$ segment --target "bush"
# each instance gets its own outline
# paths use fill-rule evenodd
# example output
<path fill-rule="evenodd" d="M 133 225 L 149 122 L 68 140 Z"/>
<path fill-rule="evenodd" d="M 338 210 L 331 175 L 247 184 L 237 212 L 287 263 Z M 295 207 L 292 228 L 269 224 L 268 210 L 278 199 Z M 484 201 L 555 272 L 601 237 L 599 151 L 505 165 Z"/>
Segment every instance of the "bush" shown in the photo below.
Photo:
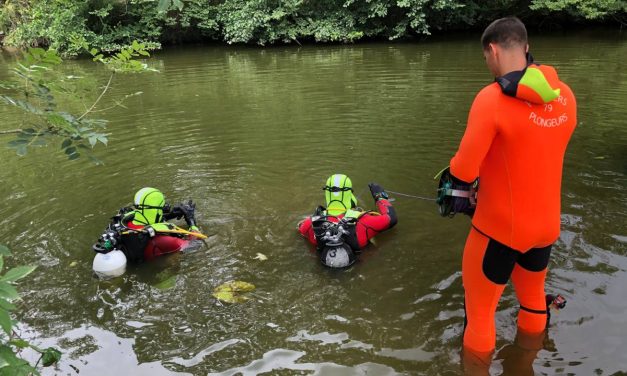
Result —
<path fill-rule="evenodd" d="M 459 30 L 482 27 L 495 18 L 516 14 L 530 25 L 541 24 L 545 18 L 550 17 L 565 23 L 602 22 L 626 25 L 627 3 L 623 0 L 535 0 L 531 2 L 519 0 L 502 0 L 495 2 L 452 0 L 372 0 L 368 1 L 342 0 L 158 0 L 6 0 L 0 7 L 0 32 L 5 32 L 4 44 L 21 47 L 32 46 L 49 46 L 69 56 L 80 53 L 80 43 L 86 43 L 103 51 L 112 51 L 127 47 L 135 39 L 152 48 L 159 48 L 162 43 L 176 43 L 188 41 L 211 40 L 229 43 L 254 43 L 263 45 L 280 42 L 316 41 L 321 42 L 351 42 L 364 38 L 380 38 L 393 39 L 429 35 L 433 31 Z"/>

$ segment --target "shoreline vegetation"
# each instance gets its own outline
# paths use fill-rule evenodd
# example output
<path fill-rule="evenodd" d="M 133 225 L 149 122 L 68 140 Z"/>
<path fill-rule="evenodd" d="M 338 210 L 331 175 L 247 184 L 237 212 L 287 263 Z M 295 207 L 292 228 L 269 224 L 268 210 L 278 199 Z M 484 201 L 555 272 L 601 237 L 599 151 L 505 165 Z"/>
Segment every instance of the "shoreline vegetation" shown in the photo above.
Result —
<path fill-rule="evenodd" d="M 374 0 L 367 1 L 301 0 L 82 0 L 0 0 L 0 46 L 21 49 L 29 47 L 45 47 L 54 49 L 66 57 L 84 54 L 84 45 L 104 51 L 119 51 L 137 40 L 151 50 L 159 49 L 164 45 L 205 42 L 267 46 L 281 44 L 346 43 L 376 40 L 423 40 L 432 35 L 481 30 L 494 19 L 515 14 L 527 24 L 531 33 L 601 25 L 621 31 L 627 27 L 627 2 L 623 0 L 502 0 L 497 3 L 462 0 Z"/>

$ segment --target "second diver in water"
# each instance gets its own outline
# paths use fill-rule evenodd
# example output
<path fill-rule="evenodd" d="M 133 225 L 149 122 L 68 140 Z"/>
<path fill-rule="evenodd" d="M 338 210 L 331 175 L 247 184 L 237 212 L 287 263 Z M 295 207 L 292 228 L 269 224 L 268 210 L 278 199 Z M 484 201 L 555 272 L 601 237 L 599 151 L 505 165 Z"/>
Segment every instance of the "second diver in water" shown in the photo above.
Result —
<path fill-rule="evenodd" d="M 323 265 L 333 268 L 342 268 L 350 266 L 357 260 L 357 256 L 363 248 L 367 245 L 369 240 L 379 233 L 393 227 L 397 222 L 397 215 L 389 200 L 387 194 L 381 186 L 375 183 L 370 183 L 369 187 L 378 211 L 363 211 L 357 207 L 357 199 L 353 193 L 352 182 L 348 176 L 341 174 L 336 174 L 329 177 L 323 189 L 325 193 L 326 207 L 319 206 L 313 215 L 305 219 L 298 224 L 298 229 L 301 235 L 308 239 L 312 244 L 316 245 L 318 255 Z"/>

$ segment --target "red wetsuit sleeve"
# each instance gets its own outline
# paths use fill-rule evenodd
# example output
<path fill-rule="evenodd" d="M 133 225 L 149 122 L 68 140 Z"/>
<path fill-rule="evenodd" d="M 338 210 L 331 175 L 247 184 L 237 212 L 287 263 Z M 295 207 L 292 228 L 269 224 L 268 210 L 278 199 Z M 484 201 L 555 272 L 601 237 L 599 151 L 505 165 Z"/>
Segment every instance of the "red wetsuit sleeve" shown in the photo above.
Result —
<path fill-rule="evenodd" d="M 357 236 L 360 249 L 366 246 L 369 240 L 379 233 L 393 227 L 397 222 L 397 218 L 395 210 L 389 201 L 384 199 L 380 199 L 376 203 L 380 215 L 369 213 L 365 214 L 359 218 L 357 226 Z"/>
<path fill-rule="evenodd" d="M 473 182 L 479 175 L 479 169 L 497 133 L 495 103 L 498 99 L 496 90 L 501 90 L 493 84 L 485 88 L 476 96 L 469 113 L 466 129 L 457 152 L 450 162 L 450 170 L 452 175 L 459 179 L 469 183 Z"/>
<path fill-rule="evenodd" d="M 313 229 L 311 217 L 308 217 L 300 223 L 298 229 L 301 235 L 309 240 L 309 242 L 315 245 L 317 244 L 317 243 Z"/>

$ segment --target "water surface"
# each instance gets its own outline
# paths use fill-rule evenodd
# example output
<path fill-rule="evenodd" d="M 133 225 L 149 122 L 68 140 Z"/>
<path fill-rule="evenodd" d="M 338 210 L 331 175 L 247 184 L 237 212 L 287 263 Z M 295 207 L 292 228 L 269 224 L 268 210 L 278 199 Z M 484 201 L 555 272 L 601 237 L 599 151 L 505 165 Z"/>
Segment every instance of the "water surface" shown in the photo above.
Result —
<path fill-rule="evenodd" d="M 463 294 L 460 275 L 462 246 L 469 228 L 468 218 L 441 219 L 434 203 L 397 196 L 398 226 L 379 236 L 360 263 L 343 273 L 323 269 L 294 229 L 297 221 L 323 202 L 322 186 L 329 175 L 338 172 L 349 174 L 363 206 L 373 208 L 366 183 L 374 180 L 390 190 L 424 196 L 434 195 L 433 175 L 449 162 L 463 132 L 468 109 L 476 92 L 491 81 L 475 37 L 414 44 L 378 44 L 258 48 L 208 46 L 170 49 L 157 54 L 150 62 L 160 73 L 116 77 L 102 108 L 126 93 L 144 92 L 121 107 L 101 114 L 109 120 L 110 144 L 94 151 L 105 165 L 66 160 L 56 146 L 33 150 L 23 159 L 2 147 L 0 232 L 14 253 L 9 264 L 38 264 L 38 270 L 20 284 L 22 335 L 40 344 L 59 346 L 65 355 L 57 370 L 46 370 L 43 374 L 140 375 L 331 374 L 335 375 L 460 374 L 460 346 L 463 321 Z M 555 319 L 542 348 L 535 356 L 511 346 L 516 332 L 517 303 L 512 289 L 507 287 L 497 312 L 497 358 L 491 368 L 493 375 L 532 366 L 540 374 L 608 375 L 627 371 L 627 288 L 626 211 L 627 119 L 627 39 L 616 33 L 533 37 L 532 51 L 539 62 L 553 65 L 578 96 L 579 122 L 566 156 L 563 181 L 562 232 L 551 259 L 547 290 L 561 292 L 569 303 Z M 92 245 L 115 210 L 130 203 L 135 191 L 144 186 L 158 186 L 173 203 L 190 197 L 197 201 L 197 220 L 210 236 L 204 248 L 130 268 L 122 278 L 100 282 L 91 275 Z M 252 301 L 238 305 L 222 305 L 210 296 L 214 287 L 233 278 L 257 285 Z M 69 65 L 99 86 L 106 82 L 107 74 L 89 62 L 77 61 Z M 1 106 L 2 129 L 19 128 L 20 114 Z M 5 54 L 0 61 L 0 77 L 5 77 L 12 58 Z M 268 256 L 268 262 L 254 260 L 257 251 Z M 172 288 L 158 288 L 160 282 L 174 281 Z"/>

